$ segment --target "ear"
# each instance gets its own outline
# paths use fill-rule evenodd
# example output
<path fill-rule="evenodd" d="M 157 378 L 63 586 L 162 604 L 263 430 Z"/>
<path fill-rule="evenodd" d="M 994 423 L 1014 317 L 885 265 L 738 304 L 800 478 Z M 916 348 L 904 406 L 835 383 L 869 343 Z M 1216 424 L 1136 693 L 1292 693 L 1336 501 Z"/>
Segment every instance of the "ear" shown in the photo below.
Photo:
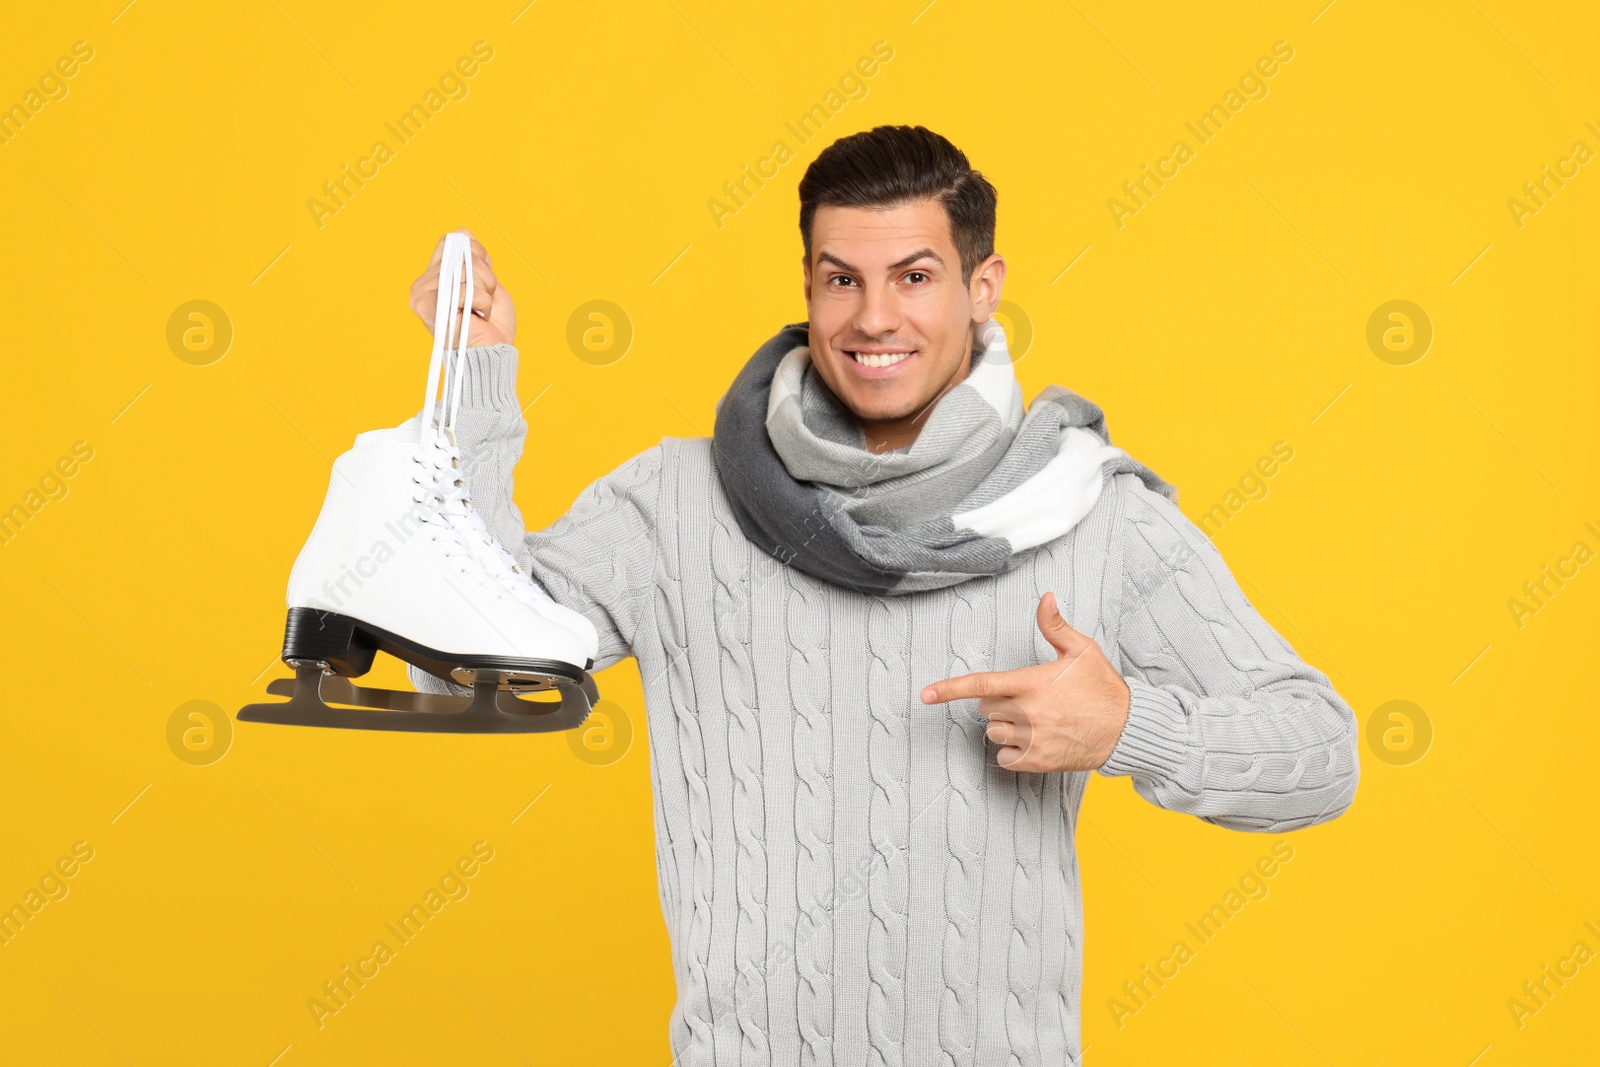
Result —
<path fill-rule="evenodd" d="M 992 316 L 1000 300 L 1006 271 L 1004 258 L 995 252 L 974 269 L 969 289 L 972 306 L 972 323 L 977 324 L 988 321 Z"/>

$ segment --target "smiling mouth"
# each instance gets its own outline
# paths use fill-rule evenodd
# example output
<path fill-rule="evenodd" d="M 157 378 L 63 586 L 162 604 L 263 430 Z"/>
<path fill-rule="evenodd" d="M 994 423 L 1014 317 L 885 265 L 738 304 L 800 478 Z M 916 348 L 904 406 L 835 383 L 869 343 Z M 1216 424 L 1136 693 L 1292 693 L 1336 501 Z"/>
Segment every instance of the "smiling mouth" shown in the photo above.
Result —
<path fill-rule="evenodd" d="M 914 354 L 914 351 L 891 352 L 867 352 L 852 350 L 846 350 L 846 354 L 860 365 L 873 368 L 884 368 L 898 364 Z"/>

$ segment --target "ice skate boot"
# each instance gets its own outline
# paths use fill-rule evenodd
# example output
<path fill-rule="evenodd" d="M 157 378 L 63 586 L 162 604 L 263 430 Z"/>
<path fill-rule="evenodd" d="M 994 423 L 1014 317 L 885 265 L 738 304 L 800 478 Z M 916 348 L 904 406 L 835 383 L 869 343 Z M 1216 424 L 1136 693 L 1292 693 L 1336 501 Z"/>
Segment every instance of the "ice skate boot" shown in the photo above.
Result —
<path fill-rule="evenodd" d="M 455 326 L 453 295 L 465 280 L 470 308 L 471 276 L 465 236 L 451 234 L 441 264 L 440 308 L 421 427 L 364 432 L 335 463 L 322 511 L 291 572 L 282 658 L 296 676 L 271 682 L 267 692 L 292 698 L 288 702 L 252 704 L 238 712 L 239 721 L 399 731 L 515 733 L 561 730 L 579 726 L 599 696 L 588 672 L 597 652 L 597 634 L 586 618 L 555 603 L 494 538 L 471 504 L 453 431 L 461 390 L 460 356 L 444 347 Z M 368 672 L 379 650 L 473 690 L 470 697 L 364 688 L 349 681 Z M 433 404 L 443 372 L 445 399 Z M 524 698 L 524 692 L 557 699 Z"/>

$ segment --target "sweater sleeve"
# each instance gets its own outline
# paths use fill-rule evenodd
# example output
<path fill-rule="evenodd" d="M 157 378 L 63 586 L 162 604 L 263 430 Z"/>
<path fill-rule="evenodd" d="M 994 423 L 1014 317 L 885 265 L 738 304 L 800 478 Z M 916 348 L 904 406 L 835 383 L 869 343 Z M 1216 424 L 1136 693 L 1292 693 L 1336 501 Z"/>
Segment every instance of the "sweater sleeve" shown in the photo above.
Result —
<path fill-rule="evenodd" d="M 512 345 L 467 348 L 456 434 L 471 500 L 492 534 L 557 602 L 586 616 L 596 627 L 600 643 L 593 669 L 605 669 L 630 655 L 635 632 L 653 584 L 656 539 L 655 516 L 662 446 L 657 443 L 583 489 L 568 511 L 543 531 L 528 531 L 513 496 L 513 471 L 522 454 L 527 427 L 516 393 L 518 352 Z M 414 686 L 425 692 L 466 692 L 413 667 L 409 673 Z M 547 466 L 555 457 L 538 457 L 540 466 Z M 415 416 L 405 426 L 418 424 Z"/>
<path fill-rule="evenodd" d="M 1155 805 L 1231 829 L 1276 833 L 1332 820 L 1351 806 L 1359 779 L 1358 734 L 1354 713 L 1323 674 L 1300 659 L 1288 643 L 1264 621 L 1247 600 L 1211 542 L 1171 501 L 1149 489 L 1134 475 L 1118 475 L 1125 483 L 1121 617 L 1117 650 L 1131 695 L 1129 719 L 1101 774 L 1131 776 L 1137 792 Z"/>

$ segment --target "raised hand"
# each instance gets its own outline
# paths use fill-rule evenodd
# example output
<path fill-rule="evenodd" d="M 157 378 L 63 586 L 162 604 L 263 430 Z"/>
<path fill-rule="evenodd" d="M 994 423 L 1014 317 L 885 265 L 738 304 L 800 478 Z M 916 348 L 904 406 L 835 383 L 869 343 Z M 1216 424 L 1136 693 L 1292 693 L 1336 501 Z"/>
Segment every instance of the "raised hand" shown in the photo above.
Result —
<path fill-rule="evenodd" d="M 465 320 L 469 323 L 468 345 L 485 346 L 503 343 L 513 343 L 516 329 L 516 313 L 511 296 L 499 283 L 491 268 L 489 255 L 469 230 L 457 231 L 469 235 L 473 261 L 474 286 L 472 315 Z M 419 316 L 430 333 L 434 330 L 439 284 L 440 264 L 445 241 L 441 238 L 424 273 L 413 283 L 409 301 L 411 309 Z M 464 297 L 464 280 L 456 296 L 458 312 Z M 447 338 L 447 343 L 458 344 L 458 337 Z"/>

